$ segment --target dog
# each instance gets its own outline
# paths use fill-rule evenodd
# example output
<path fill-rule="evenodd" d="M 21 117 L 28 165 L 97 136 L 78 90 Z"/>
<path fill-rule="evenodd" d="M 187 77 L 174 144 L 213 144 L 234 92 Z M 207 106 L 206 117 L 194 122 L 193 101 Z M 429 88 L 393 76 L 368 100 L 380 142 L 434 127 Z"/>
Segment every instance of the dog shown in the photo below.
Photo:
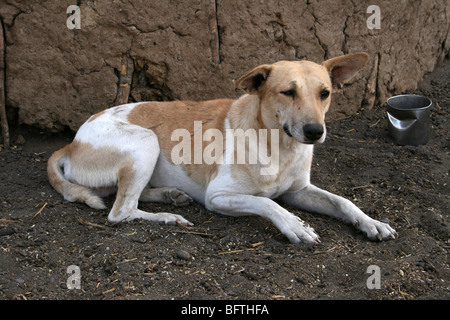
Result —
<path fill-rule="evenodd" d="M 326 136 L 325 115 L 330 105 L 332 91 L 343 86 L 367 63 L 369 56 L 365 53 L 355 53 L 332 58 L 320 64 L 309 61 L 283 61 L 258 66 L 238 79 L 235 85 L 245 92 L 238 100 L 224 99 L 199 102 L 187 101 L 129 103 L 104 110 L 90 117 L 79 129 L 72 143 L 53 153 L 48 161 L 47 170 L 50 183 L 68 201 L 83 202 L 94 209 L 106 209 L 101 197 L 115 191 L 116 198 L 108 217 L 109 222 L 131 221 L 138 218 L 169 224 L 193 225 L 180 215 L 165 212 L 151 213 L 138 209 L 138 201 L 160 202 L 183 206 L 194 200 L 203 204 L 208 210 L 231 216 L 258 215 L 270 221 L 293 243 L 319 243 L 319 238 L 314 229 L 283 207 L 278 201 L 302 210 L 333 216 L 353 225 L 372 240 L 396 239 L 398 233 L 387 224 L 370 218 L 350 201 L 310 184 L 310 174 L 314 144 L 324 142 Z M 241 162 L 232 161 L 239 151 L 255 152 L 255 143 L 275 160 L 272 169 L 262 163 L 262 153 L 244 155 Z M 233 129 L 266 133 L 257 142 L 248 135 L 238 144 L 229 143 L 236 138 Z M 214 142 L 216 147 L 214 162 L 202 158 Z M 193 139 L 180 146 L 182 133 Z M 248 162 L 251 155 L 256 162 Z"/>

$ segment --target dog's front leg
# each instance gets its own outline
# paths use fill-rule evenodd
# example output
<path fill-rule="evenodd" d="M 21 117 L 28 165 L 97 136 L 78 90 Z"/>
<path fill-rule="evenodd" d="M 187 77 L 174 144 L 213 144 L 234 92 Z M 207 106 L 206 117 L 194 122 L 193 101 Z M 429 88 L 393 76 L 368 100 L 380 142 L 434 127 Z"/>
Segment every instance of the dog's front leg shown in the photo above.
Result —
<path fill-rule="evenodd" d="M 299 218 L 280 206 L 269 198 L 247 195 L 228 193 L 221 192 L 207 197 L 206 205 L 208 209 L 223 214 L 233 216 L 258 215 L 270 221 L 293 243 L 315 243 L 319 242 L 319 238 L 313 229 L 306 224 Z"/>
<path fill-rule="evenodd" d="M 351 201 L 321 189 L 313 185 L 309 184 L 308 186 L 298 191 L 285 193 L 280 199 L 287 204 L 306 211 L 324 214 L 339 218 L 346 223 L 350 223 L 367 235 L 368 238 L 372 240 L 395 239 L 397 235 L 396 231 L 387 224 L 371 218 L 365 214 L 355 205 Z"/>

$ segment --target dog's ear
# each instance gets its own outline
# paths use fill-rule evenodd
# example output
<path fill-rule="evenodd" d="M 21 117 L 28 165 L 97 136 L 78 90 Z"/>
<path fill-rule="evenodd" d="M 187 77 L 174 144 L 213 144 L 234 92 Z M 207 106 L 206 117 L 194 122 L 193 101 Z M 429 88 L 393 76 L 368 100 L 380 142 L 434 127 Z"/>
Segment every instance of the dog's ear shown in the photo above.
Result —
<path fill-rule="evenodd" d="M 364 53 L 355 53 L 332 58 L 323 62 L 322 64 L 328 71 L 334 88 L 341 88 L 345 82 L 349 80 L 360 70 L 365 66 L 369 59 L 368 54 Z"/>
<path fill-rule="evenodd" d="M 271 70 L 271 65 L 260 65 L 238 79 L 236 83 L 236 86 L 244 91 L 249 94 L 256 94 L 268 77 Z"/>

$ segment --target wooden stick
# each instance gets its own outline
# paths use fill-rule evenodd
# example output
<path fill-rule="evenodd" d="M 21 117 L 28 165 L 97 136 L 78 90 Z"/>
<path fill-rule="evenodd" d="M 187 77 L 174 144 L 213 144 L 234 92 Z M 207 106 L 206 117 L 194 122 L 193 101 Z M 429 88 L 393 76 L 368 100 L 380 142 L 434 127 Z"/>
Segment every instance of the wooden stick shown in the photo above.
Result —
<path fill-rule="evenodd" d="M 214 236 L 214 235 L 206 233 L 190 231 L 178 231 L 174 230 L 176 231 L 172 231 L 170 232 L 178 233 L 187 234 L 191 234 L 195 235 L 211 237 Z"/>
<path fill-rule="evenodd" d="M 0 223 L 13 223 L 20 222 L 19 220 L 15 220 L 5 219 L 1 218 L 0 221 Z"/>
<path fill-rule="evenodd" d="M 366 188 L 370 188 L 373 186 L 371 185 L 363 185 L 361 186 L 357 186 L 350 189 L 353 190 L 354 190 Z"/>
<path fill-rule="evenodd" d="M 209 24 L 210 42 L 210 46 L 212 53 L 212 59 L 214 63 L 220 64 L 220 45 L 218 29 L 217 12 L 217 7 L 216 0 L 210 0 L 209 15 Z"/>
<path fill-rule="evenodd" d="M 116 96 L 115 105 L 119 105 L 124 104 L 128 102 L 129 94 L 130 94 L 132 77 L 133 72 L 134 68 L 133 60 L 125 54 L 124 54 L 121 62 L 122 64 L 120 72 L 119 83 L 118 91 Z"/>
<path fill-rule="evenodd" d="M 113 288 L 102 292 L 103 296 L 104 295 L 108 293 L 114 292 L 115 290 L 115 288 Z"/>
<path fill-rule="evenodd" d="M 262 242 L 259 242 L 251 244 L 251 248 L 252 246 L 253 248 L 261 245 L 264 244 L 264 241 L 260 241 Z"/>
<path fill-rule="evenodd" d="M 46 206 L 47 205 L 47 201 L 39 210 L 40 211 L 36 212 L 30 220 L 32 220 L 41 213 Z"/>
<path fill-rule="evenodd" d="M 248 251 L 252 251 L 256 249 L 253 248 L 248 248 L 244 249 L 240 249 L 231 251 L 220 252 L 217 254 L 221 255 L 230 254 L 243 252 Z"/>
<path fill-rule="evenodd" d="M 377 95 L 377 86 L 378 72 L 379 56 L 375 55 L 373 68 L 370 75 L 369 76 L 366 87 L 366 94 L 365 99 L 367 100 L 367 104 L 366 108 L 370 110 L 374 107 L 376 101 Z"/>
<path fill-rule="evenodd" d="M 84 225 L 91 226 L 99 228 L 103 230 L 107 229 L 106 228 L 105 226 L 97 224 L 84 220 L 80 218 L 76 220 L 79 222 L 79 223 Z"/>
<path fill-rule="evenodd" d="M 6 104 L 5 93 L 5 67 L 6 69 L 5 60 L 5 44 L 4 33 L 3 22 L 0 18 L 0 113 L 2 132 L 3 144 L 6 148 L 10 146 L 9 130 L 7 118 L 6 113 L 6 107 L 5 102 Z"/>
<path fill-rule="evenodd" d="M 368 126 L 371 128 L 376 126 L 380 121 L 380 119 L 379 119 L 373 124 Z"/>

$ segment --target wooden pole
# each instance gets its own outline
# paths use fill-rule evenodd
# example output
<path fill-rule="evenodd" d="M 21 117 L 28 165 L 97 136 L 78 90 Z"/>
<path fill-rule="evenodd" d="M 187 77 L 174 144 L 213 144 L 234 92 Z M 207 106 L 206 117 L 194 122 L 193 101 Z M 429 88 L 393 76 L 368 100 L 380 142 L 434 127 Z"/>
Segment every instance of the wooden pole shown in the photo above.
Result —
<path fill-rule="evenodd" d="M 5 70 L 6 66 L 5 61 L 5 37 L 3 25 L 3 22 L 0 18 L 0 113 L 2 132 L 3 144 L 5 148 L 9 147 L 10 143 L 8 122 L 6 114 L 5 97 Z"/>
<path fill-rule="evenodd" d="M 220 59 L 220 45 L 218 29 L 216 0 L 210 0 L 209 17 L 209 24 L 210 42 L 210 46 L 212 53 L 212 59 L 214 63 L 220 64 L 221 60 Z"/>
<path fill-rule="evenodd" d="M 376 101 L 377 87 L 378 71 L 379 59 L 379 55 L 375 55 L 375 58 L 373 68 L 369 77 L 366 87 L 366 93 L 365 100 L 367 101 L 367 105 L 364 107 L 370 110 L 374 107 Z"/>
<path fill-rule="evenodd" d="M 119 85 L 117 94 L 115 102 L 115 105 L 127 104 L 131 88 L 132 76 L 134 68 L 134 64 L 132 59 L 125 54 L 122 57 L 121 67 L 119 81 Z"/>

